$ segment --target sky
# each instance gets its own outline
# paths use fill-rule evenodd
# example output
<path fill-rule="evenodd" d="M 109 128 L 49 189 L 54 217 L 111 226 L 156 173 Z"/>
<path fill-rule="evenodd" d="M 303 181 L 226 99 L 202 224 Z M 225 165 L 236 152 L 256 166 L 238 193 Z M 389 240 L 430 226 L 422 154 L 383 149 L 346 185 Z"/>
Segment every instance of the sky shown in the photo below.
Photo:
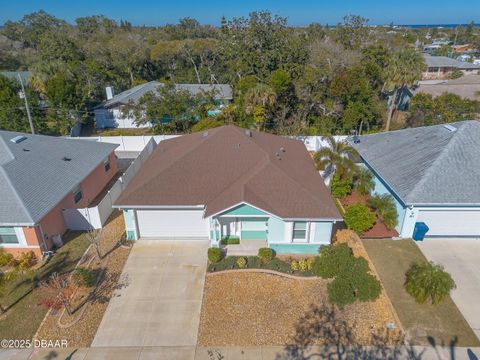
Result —
<path fill-rule="evenodd" d="M 450 24 L 470 23 L 471 21 L 480 22 L 480 0 L 404 0 L 400 1 L 390 0 L 251 0 L 158 0 L 154 1 L 138 0 L 50 0 L 46 1 L 34 0 L 0 0 L 0 25 L 9 20 L 19 20 L 24 15 L 42 9 L 49 13 L 73 23 L 76 17 L 101 14 L 116 20 L 125 19 L 136 25 L 160 25 L 176 23 L 180 18 L 187 17 L 195 18 L 203 24 L 218 25 L 222 16 L 228 18 L 246 16 L 250 11 L 268 10 L 275 14 L 287 17 L 290 25 L 303 25 L 315 22 L 332 25 L 338 23 L 344 15 L 351 14 L 360 15 L 369 19 L 371 24 Z"/>

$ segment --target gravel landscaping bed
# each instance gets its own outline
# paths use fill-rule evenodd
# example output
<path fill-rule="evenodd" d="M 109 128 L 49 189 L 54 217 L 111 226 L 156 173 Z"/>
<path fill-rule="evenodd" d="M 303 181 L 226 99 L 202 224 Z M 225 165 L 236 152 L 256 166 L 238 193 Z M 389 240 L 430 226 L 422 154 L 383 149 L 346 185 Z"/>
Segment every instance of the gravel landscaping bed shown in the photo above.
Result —
<path fill-rule="evenodd" d="M 103 269 L 103 275 L 98 287 L 93 298 L 87 301 L 87 303 L 75 311 L 71 317 L 61 311 L 51 311 L 44 321 L 37 333 L 36 339 L 67 339 L 69 347 L 88 347 L 91 343 L 108 305 L 109 300 L 114 290 L 122 285 L 119 281 L 126 260 L 130 251 L 130 247 L 118 246 L 115 240 L 110 243 L 102 243 L 103 254 L 108 254 L 100 261 L 96 257 L 89 265 L 89 269 Z M 123 217 L 120 212 L 115 212 L 107 227 L 117 227 L 120 229 L 124 229 Z M 77 297 L 72 305 L 79 303 L 87 296 L 84 290 Z M 95 249 L 91 247 L 86 257 L 89 258 L 96 256 Z M 58 326 L 59 317 L 62 325 L 74 323 L 71 327 Z"/>
<path fill-rule="evenodd" d="M 297 335 L 297 328 L 304 324 L 303 316 L 309 316 L 312 306 L 328 305 L 326 284 L 330 281 L 321 279 L 308 281 L 283 278 L 278 276 L 259 273 L 235 273 L 231 272 L 206 278 L 199 331 L 198 342 L 199 346 L 241 346 L 282 345 L 293 344 Z M 346 321 L 352 330 L 356 342 L 360 344 L 370 344 L 372 332 L 385 330 L 387 323 L 396 321 L 388 298 L 383 294 L 374 302 L 356 303 L 347 306 L 342 310 L 336 310 L 336 316 L 339 320 Z M 319 337 L 312 340 L 310 344 L 323 344 L 325 340 Z"/>

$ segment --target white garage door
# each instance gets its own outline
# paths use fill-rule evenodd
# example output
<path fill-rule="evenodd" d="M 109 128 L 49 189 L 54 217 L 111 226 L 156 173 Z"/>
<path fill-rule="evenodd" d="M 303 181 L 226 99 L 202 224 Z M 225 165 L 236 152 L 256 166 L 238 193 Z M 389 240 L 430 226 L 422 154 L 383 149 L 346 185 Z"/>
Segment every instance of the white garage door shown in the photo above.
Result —
<path fill-rule="evenodd" d="M 139 232 L 141 238 L 180 239 L 183 238 L 193 238 L 204 239 L 208 238 L 208 220 L 202 218 L 203 214 L 203 210 L 137 210 L 137 217 Z"/>
<path fill-rule="evenodd" d="M 471 237 L 480 237 L 480 211 L 478 210 L 427 210 L 420 210 L 418 220 L 416 221 L 426 223 L 430 230 L 428 232 L 425 236 L 462 237 L 466 236 Z"/>

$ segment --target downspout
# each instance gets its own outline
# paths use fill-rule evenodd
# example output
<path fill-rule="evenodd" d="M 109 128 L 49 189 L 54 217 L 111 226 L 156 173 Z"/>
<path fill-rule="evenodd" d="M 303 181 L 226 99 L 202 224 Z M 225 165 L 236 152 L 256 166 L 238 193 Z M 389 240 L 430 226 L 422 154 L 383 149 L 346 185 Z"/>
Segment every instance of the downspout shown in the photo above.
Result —
<path fill-rule="evenodd" d="M 46 249 L 42 252 L 45 252 L 49 250 L 47 245 L 45 241 L 45 236 L 41 225 L 36 225 L 40 230 L 41 237 L 44 249 Z"/>

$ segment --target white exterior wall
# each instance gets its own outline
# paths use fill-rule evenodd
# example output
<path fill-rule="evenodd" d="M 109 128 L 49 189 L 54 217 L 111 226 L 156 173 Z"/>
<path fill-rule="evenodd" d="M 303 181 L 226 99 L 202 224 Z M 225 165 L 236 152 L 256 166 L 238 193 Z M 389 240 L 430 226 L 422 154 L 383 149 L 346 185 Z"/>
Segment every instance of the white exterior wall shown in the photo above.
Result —
<path fill-rule="evenodd" d="M 120 128 L 124 129 L 137 128 L 147 128 L 152 127 L 150 123 L 139 125 L 135 124 L 135 119 L 132 114 L 124 118 L 120 108 L 114 108 L 112 109 L 97 109 L 94 111 L 96 122 L 96 127 L 101 129 L 106 128 Z"/>
<path fill-rule="evenodd" d="M 401 234 L 399 235 L 403 238 L 412 238 L 416 222 L 425 222 L 430 229 L 427 233 L 425 237 L 465 237 L 480 238 L 480 208 L 455 207 L 414 207 L 411 209 L 407 208 Z"/>
<path fill-rule="evenodd" d="M 171 239 L 180 238 L 200 238 L 209 239 L 209 220 L 203 218 L 203 209 L 196 209 L 160 210 L 153 210 L 136 210 L 137 225 L 140 238 L 167 238 Z"/>

